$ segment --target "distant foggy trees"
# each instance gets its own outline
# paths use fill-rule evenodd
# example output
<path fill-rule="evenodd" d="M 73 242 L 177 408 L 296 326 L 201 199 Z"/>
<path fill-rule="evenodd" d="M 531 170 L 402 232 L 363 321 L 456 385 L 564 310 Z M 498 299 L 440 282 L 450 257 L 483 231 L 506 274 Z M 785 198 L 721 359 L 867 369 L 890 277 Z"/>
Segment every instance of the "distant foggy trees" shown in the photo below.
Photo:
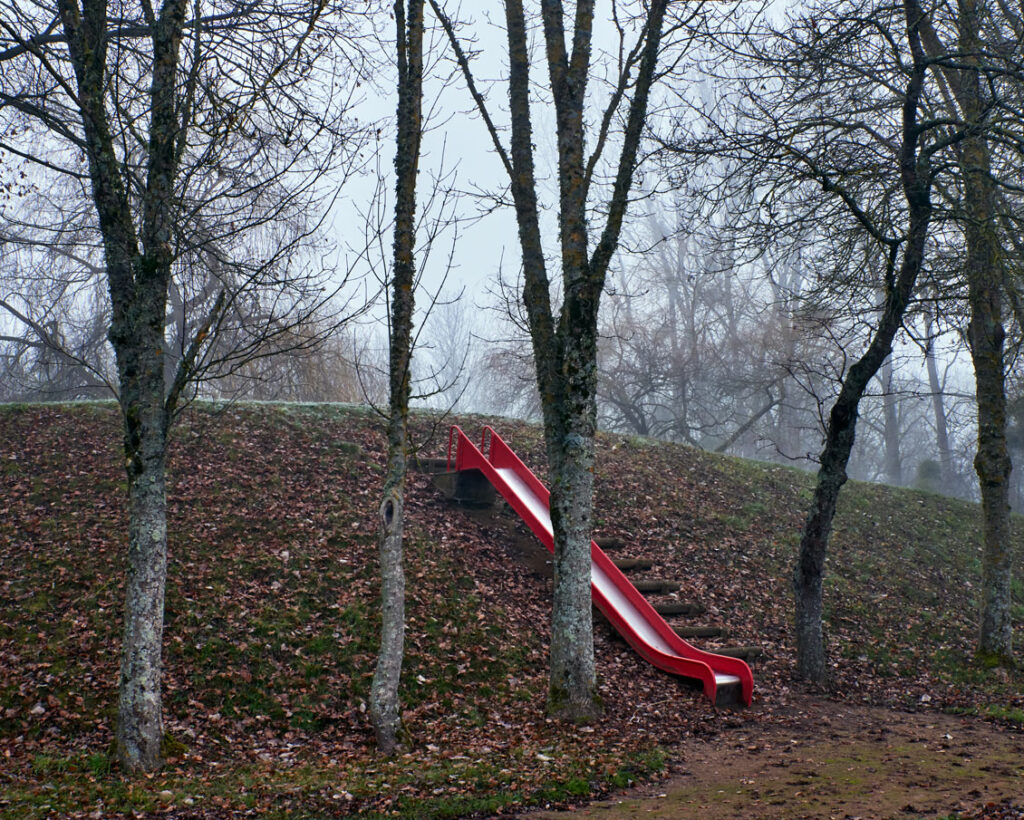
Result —
<path fill-rule="evenodd" d="M 713 225 L 678 211 L 674 214 L 652 212 L 633 241 L 643 252 L 621 255 L 602 323 L 599 411 L 605 427 L 665 439 L 683 441 L 708 449 L 798 460 L 806 455 L 799 437 L 789 433 L 803 428 L 812 433 L 817 423 L 808 394 L 791 384 L 802 360 L 810 360 L 819 340 L 808 330 L 814 321 L 800 301 L 802 273 L 797 256 L 785 260 L 767 277 L 764 265 L 740 266 L 726 233 L 715 237 Z M 684 224 L 699 225 L 699 230 L 685 229 Z"/>

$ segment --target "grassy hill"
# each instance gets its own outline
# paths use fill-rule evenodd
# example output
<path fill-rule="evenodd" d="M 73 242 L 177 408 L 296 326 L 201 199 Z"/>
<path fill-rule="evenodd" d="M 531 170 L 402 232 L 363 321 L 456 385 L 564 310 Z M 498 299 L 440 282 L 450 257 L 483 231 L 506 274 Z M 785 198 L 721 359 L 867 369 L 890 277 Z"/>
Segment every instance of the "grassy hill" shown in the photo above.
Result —
<path fill-rule="evenodd" d="M 170 464 L 170 555 L 165 640 L 166 768 L 154 777 L 123 781 L 108 758 L 115 707 L 125 540 L 125 504 L 118 415 L 112 405 L 0 406 L 0 817 L 97 816 L 152 812 L 180 817 L 385 815 L 451 817 L 567 801 L 656 775 L 664 763 L 663 748 L 688 735 L 716 733 L 754 716 L 766 721 L 793 699 L 789 572 L 813 477 L 798 471 L 630 437 L 600 438 L 595 512 L 597 533 L 623 537 L 629 555 L 654 559 L 655 567 L 637 577 L 678 579 L 676 597 L 707 607 L 699 623 L 727 627 L 726 644 L 759 644 L 766 654 L 754 663 L 755 705 L 749 713 L 716 712 L 694 691 L 644 664 L 599 622 L 596 643 L 605 717 L 588 727 L 549 723 L 544 715 L 550 582 L 512 557 L 520 535 L 508 519 L 471 516 L 445 502 L 422 473 L 410 477 L 407 564 L 409 621 L 403 697 L 407 750 L 390 762 L 376 757 L 366 714 L 378 624 L 375 516 L 383 466 L 383 438 L 373 415 L 351 407 L 262 405 L 192 408 L 175 428 Z M 826 604 L 836 697 L 905 708 L 952 710 L 1020 723 L 1024 718 L 1023 675 L 979 668 L 970 654 L 976 627 L 980 520 L 975 505 L 919 492 L 851 483 L 843 493 L 828 569 Z M 542 473 L 543 450 L 538 429 L 503 420 L 494 424 L 527 463 Z M 442 455 L 448 437 L 432 416 L 414 422 L 424 455 Z M 460 419 L 472 436 L 481 420 Z"/>

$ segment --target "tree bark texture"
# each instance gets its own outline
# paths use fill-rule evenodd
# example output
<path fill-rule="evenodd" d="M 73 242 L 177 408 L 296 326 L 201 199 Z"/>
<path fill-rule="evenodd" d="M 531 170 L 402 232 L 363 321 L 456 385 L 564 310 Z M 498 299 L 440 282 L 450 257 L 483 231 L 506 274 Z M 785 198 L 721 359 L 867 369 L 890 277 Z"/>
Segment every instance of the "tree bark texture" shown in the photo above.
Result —
<path fill-rule="evenodd" d="M 900 326 L 922 265 L 931 212 L 929 171 L 919 151 L 918 107 L 927 65 L 920 43 L 918 28 L 921 13 L 916 0 L 905 0 L 908 38 L 913 64 L 903 103 L 900 161 L 901 184 L 908 207 L 908 224 L 898 276 L 890 275 L 896 258 L 891 254 L 884 302 L 878 324 L 866 352 L 850 368 L 844 378 L 838 398 L 831 409 L 812 502 L 802 534 L 793 579 L 799 678 L 818 683 L 827 682 L 827 665 L 822 622 L 822 585 L 827 548 L 840 490 L 847 479 L 846 469 L 854 443 L 859 403 L 867 386 L 891 352 L 892 342 Z"/>
<path fill-rule="evenodd" d="M 593 636 L 591 592 L 591 531 L 596 423 L 596 351 L 589 348 L 596 345 L 596 326 L 592 333 L 581 332 L 575 338 L 564 339 L 566 363 L 562 397 L 557 412 L 545 412 L 545 433 L 552 480 L 550 506 L 555 546 L 551 649 L 549 683 L 549 707 L 552 712 L 574 720 L 586 720 L 598 712 Z"/>
<path fill-rule="evenodd" d="M 386 755 L 394 754 L 401 725 L 398 691 L 404 654 L 404 610 L 405 588 L 403 566 L 403 537 L 404 525 L 403 492 L 398 486 L 391 486 L 381 505 L 379 516 L 379 548 L 382 582 L 382 625 L 380 651 L 371 690 L 370 711 L 379 750 Z"/>
<path fill-rule="evenodd" d="M 129 545 L 125 600 L 125 618 L 119 686 L 118 715 L 116 738 L 120 761 L 130 770 L 150 771 L 161 765 L 160 750 L 163 737 L 161 687 L 163 622 L 167 559 L 165 460 L 167 435 L 167 416 L 163 402 L 163 370 L 159 355 L 149 355 L 150 361 L 137 364 L 144 376 L 137 396 L 122 402 L 126 434 L 125 451 L 128 462 L 129 522 Z M 133 381 L 130 377 L 121 381 L 122 391 Z M 121 353 L 117 359 L 130 358 L 131 354 Z"/>
<path fill-rule="evenodd" d="M 524 301 L 527 306 L 542 405 L 552 487 L 551 506 L 555 551 L 555 572 L 549 688 L 549 712 L 576 721 L 591 719 L 598 711 L 592 623 L 590 541 L 596 420 L 597 364 L 597 317 L 608 266 L 621 230 L 658 53 L 665 2 L 653 3 L 648 13 L 646 41 L 632 101 L 607 220 L 600 239 L 589 258 L 587 211 L 589 180 L 585 151 L 585 95 L 590 66 L 594 2 L 578 2 L 570 28 L 565 25 L 565 10 L 559 0 L 542 0 L 541 6 L 548 77 L 555 106 L 558 155 L 559 203 L 559 238 L 564 302 L 556 324 L 547 301 L 548 280 L 542 257 L 525 269 Z M 528 101 L 528 66 L 523 9 L 518 0 L 506 3 L 510 50 L 515 69 L 510 74 L 510 99 L 513 115 L 513 157 L 524 158 L 531 149 Z M 529 213 L 526 249 L 540 248 L 539 234 L 534 234 L 535 215 Z M 536 210 L 536 194 L 514 184 L 527 210 Z"/>
<path fill-rule="evenodd" d="M 178 160 L 174 148 L 179 129 L 174 90 L 186 4 L 180 0 L 166 0 L 153 24 L 148 154 L 140 234 L 136 229 L 113 141 L 106 106 L 108 19 L 105 0 L 60 0 L 58 8 L 75 74 L 93 197 L 103 241 L 112 315 L 109 335 L 117 361 L 129 500 L 129 546 L 116 740 L 120 763 L 129 771 L 149 771 L 158 767 L 163 736 L 161 694 L 162 642 L 167 550 L 165 463 L 168 428 L 173 406 L 167 401 L 162 354 L 168 285 L 171 274 L 172 201 Z"/>
<path fill-rule="evenodd" d="M 980 37 L 981 15 L 985 13 L 984 0 L 960 0 L 958 20 L 961 56 L 966 66 L 960 73 L 958 100 L 965 120 L 966 134 L 960 145 L 960 160 L 964 189 L 964 228 L 967 250 L 964 265 L 971 316 L 968 333 L 975 372 L 978 419 L 978 444 L 974 464 L 979 480 L 983 518 L 983 570 L 979 654 L 1007 663 L 1012 663 L 1011 566 L 1009 483 L 1011 464 L 1006 442 L 1006 409 L 1001 254 L 996 222 L 995 193 L 985 122 L 988 104 L 983 91 L 980 61 L 983 47 Z"/>
<path fill-rule="evenodd" d="M 1011 464 L 1006 443 L 1006 414 L 1004 344 L 1005 331 L 1002 318 L 1001 251 L 996 230 L 996 196 L 987 137 L 987 112 L 993 101 L 986 98 L 982 74 L 986 46 L 981 37 L 981 20 L 988 10 L 984 0 L 959 0 L 957 5 L 958 47 L 952 61 L 957 67 L 944 66 L 941 73 L 954 98 L 949 107 L 959 107 L 965 135 L 957 149 L 963 183 L 963 220 L 967 251 L 964 267 L 971 318 L 967 332 L 975 371 L 978 418 L 978 445 L 975 461 L 982 503 L 983 523 L 983 569 L 979 653 L 1001 663 L 1012 663 L 1011 584 L 1011 551 L 1009 541 L 1009 479 Z M 929 56 L 937 60 L 951 57 L 930 25 L 924 29 Z"/>
<path fill-rule="evenodd" d="M 398 76 L 398 101 L 396 127 L 396 196 L 392 278 L 389 311 L 390 333 L 388 448 L 388 465 L 380 511 L 379 535 L 382 588 L 382 620 L 381 645 L 371 691 L 370 713 L 380 752 L 393 755 L 401 727 L 399 689 L 404 652 L 404 611 L 405 590 L 403 560 L 404 498 L 407 464 L 413 314 L 414 310 L 416 186 L 422 127 L 422 98 L 423 0 L 399 0 L 395 5 Z"/>

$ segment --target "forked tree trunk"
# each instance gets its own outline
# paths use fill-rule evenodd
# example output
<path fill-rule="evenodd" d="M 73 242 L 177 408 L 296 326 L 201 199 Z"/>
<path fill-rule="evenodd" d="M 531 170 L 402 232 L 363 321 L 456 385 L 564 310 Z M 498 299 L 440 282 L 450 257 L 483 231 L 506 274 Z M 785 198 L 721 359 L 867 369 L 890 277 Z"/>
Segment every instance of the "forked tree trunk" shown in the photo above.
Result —
<path fill-rule="evenodd" d="M 157 769 L 163 736 L 161 690 L 163 619 L 167 555 L 165 463 L 168 427 L 177 393 L 167 394 L 162 356 L 165 315 L 172 262 L 173 192 L 180 158 L 176 150 L 179 125 L 175 94 L 181 37 L 186 7 L 184 0 L 165 0 L 152 26 L 152 77 L 149 94 L 149 139 L 140 233 L 136 232 L 133 212 L 111 134 L 105 96 L 107 85 L 108 8 L 102 1 L 80 9 L 75 0 L 59 0 L 58 9 L 75 75 L 93 197 L 102 238 L 112 313 L 109 335 L 117 361 L 129 498 L 129 545 L 125 597 L 125 625 L 119 685 L 118 721 L 115 733 L 119 761 L 130 772 Z"/>
<path fill-rule="evenodd" d="M 640 58 L 622 74 L 611 98 L 604 123 L 611 123 L 621 100 L 632 90 L 612 194 L 606 205 L 607 219 L 599 241 L 589 256 L 588 193 L 597 157 L 586 158 L 585 98 L 591 63 L 591 43 L 595 11 L 593 0 L 579 0 L 569 14 L 561 0 L 541 0 L 546 67 L 556 116 L 560 262 L 563 282 L 561 314 L 553 315 L 540 223 L 530 102 L 531 87 L 529 34 L 523 0 L 505 0 L 510 128 L 510 144 L 507 151 L 482 94 L 478 91 L 469 60 L 437 0 L 429 0 L 444 27 L 470 91 L 510 180 L 523 259 L 523 298 L 529 325 L 542 407 L 549 469 L 556 572 L 552 627 L 549 712 L 576 720 L 588 719 L 599 710 L 593 655 L 590 584 L 590 525 L 593 483 L 594 432 L 596 425 L 597 314 L 610 260 L 617 246 L 633 180 L 651 85 L 654 81 L 667 0 L 655 0 L 644 13 L 642 42 L 637 46 Z M 603 148 L 605 131 L 595 141 Z"/>
<path fill-rule="evenodd" d="M 978 415 L 978 446 L 974 464 L 979 480 L 983 517 L 983 569 L 979 653 L 987 659 L 1009 665 L 1013 663 L 1011 609 L 1012 564 L 1009 537 L 1009 479 L 1011 464 L 1006 443 L 1006 414 L 1004 344 L 1005 333 L 1002 316 L 1002 261 L 996 221 L 996 200 L 987 135 L 989 104 L 983 84 L 983 55 L 992 49 L 981 40 L 982 18 L 987 12 L 985 0 L 959 0 L 957 19 L 959 44 L 952 62 L 958 66 L 940 69 L 946 85 L 947 103 L 951 109 L 959 107 L 966 134 L 957 151 L 963 180 L 963 218 L 967 252 L 964 268 L 971 316 L 968 333 L 975 372 Z M 924 29 L 929 56 L 937 60 L 951 57 L 931 26 Z"/>

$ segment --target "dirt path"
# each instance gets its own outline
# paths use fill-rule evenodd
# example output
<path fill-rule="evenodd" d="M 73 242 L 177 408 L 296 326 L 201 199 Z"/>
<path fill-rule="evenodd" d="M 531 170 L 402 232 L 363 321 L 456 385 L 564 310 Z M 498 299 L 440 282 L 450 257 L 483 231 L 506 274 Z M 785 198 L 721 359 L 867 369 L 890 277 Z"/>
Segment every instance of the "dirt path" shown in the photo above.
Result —
<path fill-rule="evenodd" d="M 806 700 L 768 723 L 751 712 L 741 724 L 708 740 L 692 739 L 679 746 L 674 756 L 673 775 L 662 783 L 568 812 L 540 812 L 530 818 L 659 818 L 713 820 L 743 818 L 903 818 L 946 815 L 957 810 L 976 810 L 985 803 L 1013 799 L 1024 805 L 1024 733 L 972 718 L 930 713 L 909 713 L 819 700 Z"/>

